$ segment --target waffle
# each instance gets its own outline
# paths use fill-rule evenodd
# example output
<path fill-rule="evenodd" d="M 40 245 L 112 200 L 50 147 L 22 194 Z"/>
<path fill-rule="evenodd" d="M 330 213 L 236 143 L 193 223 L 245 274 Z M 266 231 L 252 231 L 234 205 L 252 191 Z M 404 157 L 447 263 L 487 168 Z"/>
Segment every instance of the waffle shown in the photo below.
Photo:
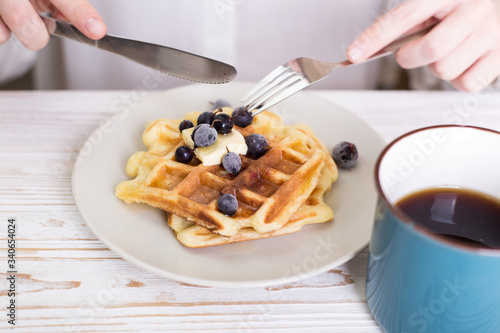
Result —
<path fill-rule="evenodd" d="M 263 156 L 254 161 L 242 155 L 242 171 L 236 176 L 229 175 L 220 165 L 204 167 L 196 159 L 188 164 L 177 163 L 174 155 L 176 148 L 183 144 L 178 127 L 181 120 L 169 120 L 161 119 L 149 124 L 143 135 L 143 141 L 148 148 L 148 152 L 137 152 L 128 160 L 126 172 L 134 179 L 120 183 L 116 189 L 116 196 L 127 202 L 142 202 L 162 209 L 196 224 L 202 230 L 235 239 L 243 234 L 249 239 L 260 234 L 278 233 L 297 229 L 298 222 L 291 230 L 291 219 L 303 205 L 317 187 L 320 179 L 326 177 L 330 186 L 337 176 L 336 166 L 324 146 L 306 125 L 285 126 L 279 117 L 269 112 L 264 112 L 256 116 L 252 125 L 245 128 L 234 127 L 245 136 L 258 132 L 267 138 L 270 148 Z M 229 217 L 221 213 L 217 208 L 217 200 L 220 195 L 229 192 L 238 198 L 238 210 L 234 216 Z M 198 111 L 187 114 L 185 119 L 196 122 Z M 178 233 L 186 235 L 193 225 Z M 223 111 L 231 114 L 230 108 Z M 296 218 L 303 221 L 303 226 L 306 220 L 302 218 Z"/>
<path fill-rule="evenodd" d="M 323 200 L 323 195 L 330 190 L 332 182 L 330 171 L 328 167 L 324 167 L 322 171 L 321 177 L 316 187 L 306 201 L 283 227 L 267 233 L 258 233 L 252 227 L 242 228 L 235 236 L 224 236 L 214 233 L 209 230 L 175 214 L 167 213 L 167 219 L 168 225 L 172 228 L 176 235 L 178 240 L 187 247 L 196 248 L 221 245 L 245 241 L 265 238 L 278 236 L 296 232 L 301 230 L 304 225 L 316 223 L 322 223 L 333 219 L 334 215 L 332 210 Z"/>

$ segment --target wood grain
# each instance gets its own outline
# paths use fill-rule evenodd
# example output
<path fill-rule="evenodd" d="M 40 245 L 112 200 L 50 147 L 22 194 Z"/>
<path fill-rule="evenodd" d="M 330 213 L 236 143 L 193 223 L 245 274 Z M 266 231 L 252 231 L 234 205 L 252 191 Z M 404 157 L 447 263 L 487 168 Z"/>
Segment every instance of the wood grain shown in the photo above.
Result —
<path fill-rule="evenodd" d="M 0 215 L 5 220 L 11 216 L 17 219 L 17 253 L 18 267 L 17 324 L 14 332 L 152 332 L 156 331 L 275 332 L 382 332 L 368 311 L 365 294 L 366 249 L 348 262 L 332 270 L 299 282 L 264 288 L 241 288 L 235 289 L 199 287 L 170 280 L 139 268 L 124 260 L 104 246 L 87 227 L 77 211 L 71 189 L 71 170 L 78 150 L 93 130 L 113 114 L 113 103 L 128 92 L 63 92 L 0 92 L 0 174 Z M 461 122 L 500 130 L 500 95 L 493 94 L 474 100 L 468 95 L 452 92 L 345 92 L 315 91 L 317 95 L 330 100 L 356 113 L 388 140 L 415 128 L 447 122 Z M 2 258 L 0 280 L 6 281 L 6 230 L 0 232 L 0 247 Z M 0 329 L 6 330 L 10 327 L 1 309 Z M 2 308 L 8 303 L 4 288 L 0 292 Z"/>

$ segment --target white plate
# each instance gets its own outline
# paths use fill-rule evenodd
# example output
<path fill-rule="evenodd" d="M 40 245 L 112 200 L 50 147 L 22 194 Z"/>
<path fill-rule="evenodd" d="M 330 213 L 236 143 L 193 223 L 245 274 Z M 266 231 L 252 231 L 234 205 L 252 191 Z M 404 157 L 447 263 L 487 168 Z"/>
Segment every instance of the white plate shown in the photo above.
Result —
<path fill-rule="evenodd" d="M 221 98 L 228 100 L 235 106 L 239 106 L 239 98 L 254 85 L 246 83 L 233 83 L 225 85 L 190 85 L 162 92 L 135 92 L 136 99 L 143 99 L 135 104 L 133 98 L 125 105 L 124 100 L 117 100 L 115 104 L 125 106 L 123 110 L 104 124 L 91 135 L 80 151 L 73 173 L 73 191 L 76 203 L 85 222 L 102 242 L 125 259 L 148 270 L 182 282 L 206 286 L 237 287 L 263 286 L 296 281 L 331 269 L 347 261 L 368 245 L 375 211 L 376 195 L 373 178 L 375 160 L 385 144 L 381 137 L 370 127 L 351 113 L 329 102 L 306 93 L 300 93 L 277 105 L 272 110 L 282 116 L 286 123 L 305 123 L 311 126 L 319 137 L 330 149 L 337 143 L 344 140 L 355 143 L 360 154 L 357 166 L 350 170 L 340 170 L 339 178 L 325 200 L 335 212 L 334 221 L 321 224 L 305 226 L 300 232 L 283 236 L 201 249 L 190 249 L 180 244 L 166 223 L 164 211 L 141 204 L 127 204 L 116 198 L 113 191 L 119 182 L 129 179 L 125 172 L 126 161 L 134 152 L 145 149 L 141 137 L 146 122 L 160 118 L 183 118 L 184 114 L 192 110 L 204 111 L 209 109 L 209 102 Z"/>

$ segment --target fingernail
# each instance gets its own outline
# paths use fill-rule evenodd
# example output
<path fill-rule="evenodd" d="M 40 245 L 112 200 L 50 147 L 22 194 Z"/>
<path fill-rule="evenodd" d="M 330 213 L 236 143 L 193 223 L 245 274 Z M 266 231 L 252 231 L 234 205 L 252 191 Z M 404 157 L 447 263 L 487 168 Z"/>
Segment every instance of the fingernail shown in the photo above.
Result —
<path fill-rule="evenodd" d="M 349 59 L 354 60 L 356 60 L 362 58 L 366 51 L 366 47 L 365 44 L 355 42 L 350 48 L 348 51 L 348 55 Z"/>
<path fill-rule="evenodd" d="M 103 22 L 100 20 L 96 18 L 91 18 L 86 21 L 85 26 L 88 31 L 92 35 L 96 37 L 102 37 L 105 33 L 106 28 Z"/>

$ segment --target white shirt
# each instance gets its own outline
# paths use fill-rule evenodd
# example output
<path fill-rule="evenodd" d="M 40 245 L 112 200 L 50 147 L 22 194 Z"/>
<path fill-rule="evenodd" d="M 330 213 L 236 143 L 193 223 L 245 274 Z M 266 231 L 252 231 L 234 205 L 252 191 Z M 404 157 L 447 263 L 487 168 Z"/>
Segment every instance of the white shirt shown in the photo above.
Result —
<path fill-rule="evenodd" d="M 1 85 L 17 78 L 23 75 L 31 69 L 35 62 L 36 58 L 36 52 L 30 51 L 23 46 L 15 36 L 12 36 L 8 42 L 0 45 L 0 85 Z"/>
<path fill-rule="evenodd" d="M 346 59 L 345 51 L 350 42 L 378 16 L 385 11 L 384 0 L 357 0 L 351 1 L 329 0 L 149 0 L 137 1 L 115 0 L 91 1 L 107 24 L 109 34 L 165 45 L 219 60 L 235 66 L 238 71 L 237 81 L 258 81 L 274 68 L 291 59 L 303 56 L 316 58 L 328 61 L 341 61 Z M 68 40 L 54 41 L 41 52 L 36 71 L 36 87 L 43 89 L 63 88 L 74 89 L 131 89 L 141 85 L 143 79 L 149 72 L 145 67 L 113 54 Z M 378 85 L 380 61 L 370 63 L 339 70 L 315 85 L 315 88 L 344 89 L 373 89 Z M 157 89 L 163 89 L 189 83 L 180 79 L 164 76 Z"/>

